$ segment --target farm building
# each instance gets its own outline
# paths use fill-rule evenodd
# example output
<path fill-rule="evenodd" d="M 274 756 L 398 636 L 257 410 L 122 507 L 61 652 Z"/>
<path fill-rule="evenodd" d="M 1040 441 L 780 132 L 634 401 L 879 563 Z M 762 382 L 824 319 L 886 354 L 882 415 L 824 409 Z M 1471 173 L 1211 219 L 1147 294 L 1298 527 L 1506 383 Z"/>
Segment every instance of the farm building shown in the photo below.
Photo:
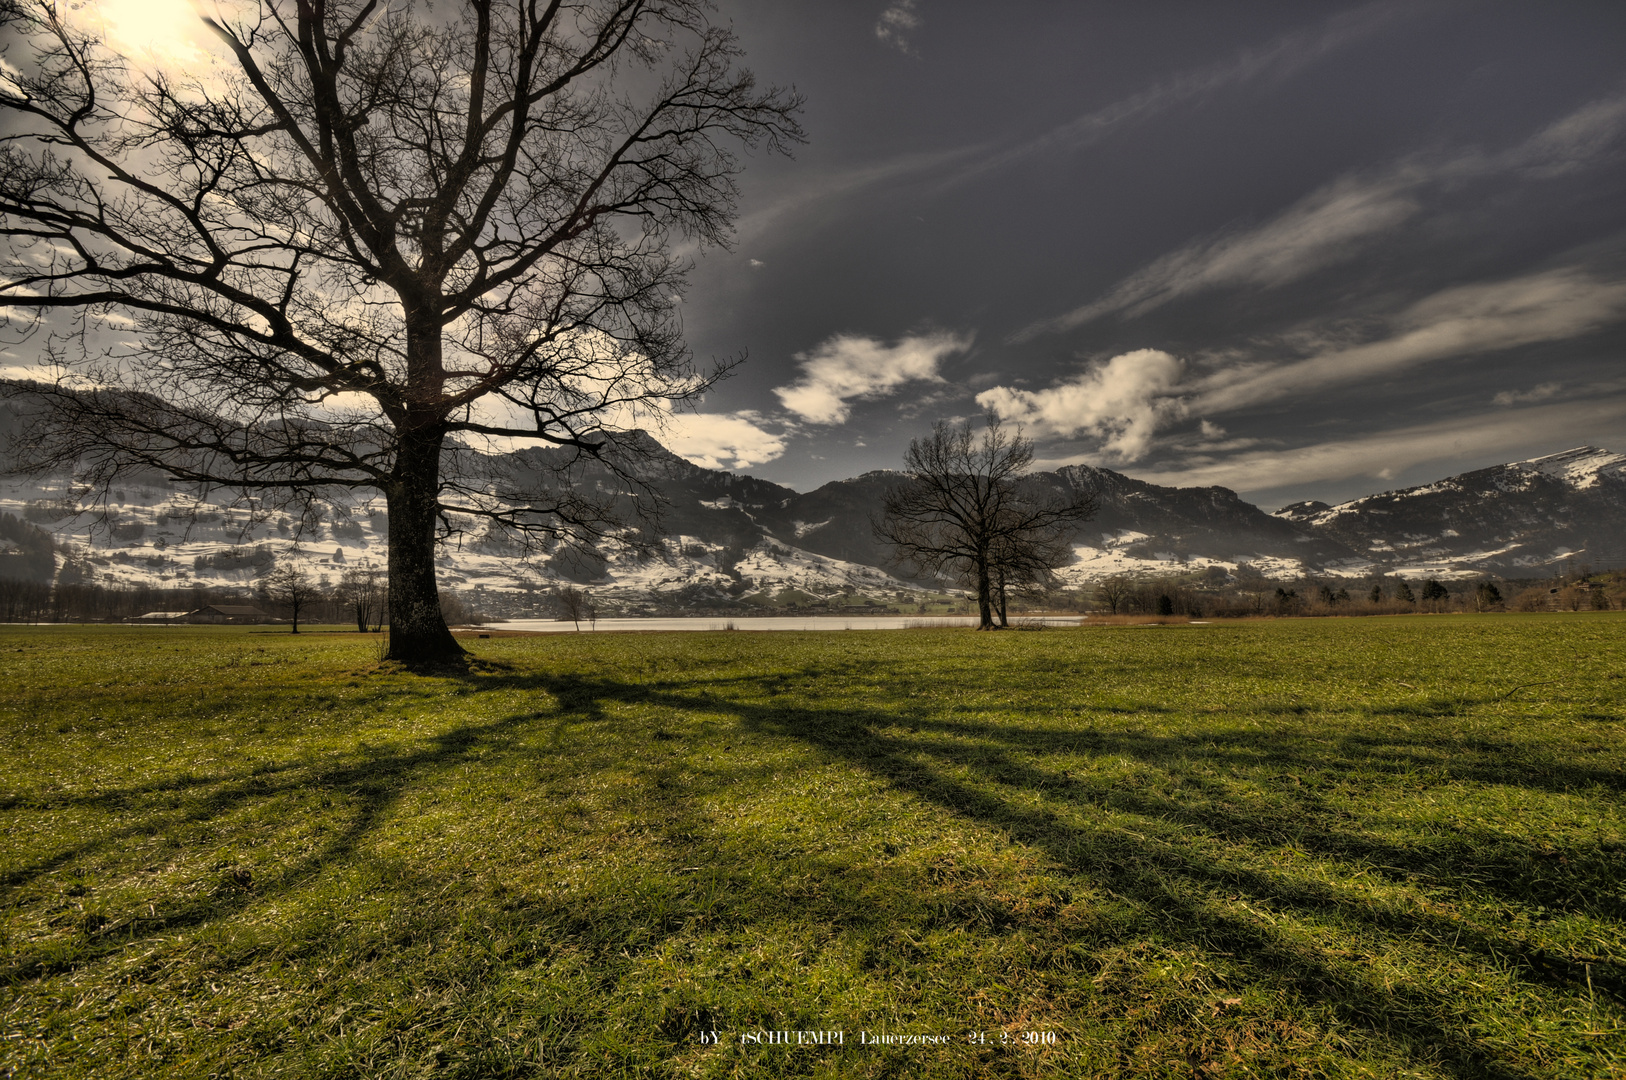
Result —
<path fill-rule="evenodd" d="M 277 621 L 274 617 L 251 605 L 208 605 L 187 613 L 184 618 L 189 623 L 235 624 L 256 624 L 269 623 Z"/>
<path fill-rule="evenodd" d="M 185 611 L 152 611 L 132 618 L 128 621 L 136 623 L 153 624 L 161 623 L 165 624 L 181 622 L 186 619 L 189 613 Z"/>

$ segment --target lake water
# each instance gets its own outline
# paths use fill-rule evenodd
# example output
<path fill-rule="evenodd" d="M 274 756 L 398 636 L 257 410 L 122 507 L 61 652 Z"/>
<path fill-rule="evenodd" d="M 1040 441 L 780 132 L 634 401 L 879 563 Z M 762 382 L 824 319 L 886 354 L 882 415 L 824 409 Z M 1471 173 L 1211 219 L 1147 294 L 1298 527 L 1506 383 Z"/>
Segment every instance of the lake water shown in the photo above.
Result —
<path fill-rule="evenodd" d="M 893 630 L 920 627 L 976 627 L 976 616 L 917 616 L 834 616 L 602 618 L 595 623 L 581 622 L 581 632 L 640 631 L 719 631 L 731 628 L 741 631 L 804 631 Z M 489 624 L 482 629 L 540 632 L 576 632 L 575 624 L 547 619 L 519 619 Z M 1055 626 L 1078 626 L 1083 620 L 1077 617 L 1047 617 L 1042 620 L 1022 619 L 1012 621 L 1029 624 L 1037 620 Z"/>

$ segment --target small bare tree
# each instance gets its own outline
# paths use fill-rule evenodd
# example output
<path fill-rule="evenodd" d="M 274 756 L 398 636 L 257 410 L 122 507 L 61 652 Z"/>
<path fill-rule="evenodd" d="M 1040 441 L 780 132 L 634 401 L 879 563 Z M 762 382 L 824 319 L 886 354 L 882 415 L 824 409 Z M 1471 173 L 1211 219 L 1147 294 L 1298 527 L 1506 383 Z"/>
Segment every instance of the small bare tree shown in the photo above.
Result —
<path fill-rule="evenodd" d="M 365 560 L 358 565 L 345 571 L 336 590 L 338 599 L 348 608 L 356 623 L 358 633 L 375 632 L 381 629 L 387 605 L 387 580 L 381 569 L 369 560 Z"/>
<path fill-rule="evenodd" d="M 301 611 L 321 596 L 320 589 L 311 579 L 307 572 L 292 562 L 284 562 L 267 574 L 262 583 L 268 597 L 290 613 L 293 634 L 299 633 L 299 620 Z"/>
<path fill-rule="evenodd" d="M 1000 627 L 1008 626 L 1008 603 L 1010 595 L 1014 593 L 1031 601 L 1045 596 L 1055 585 L 1055 570 L 1071 561 L 1073 554 L 1069 541 L 1071 529 L 1057 526 L 1021 532 L 1001 530 L 990 554 L 990 566 L 993 577 L 994 599 Z"/>
<path fill-rule="evenodd" d="M 1111 614 L 1116 615 L 1129 598 L 1134 588 L 1133 582 L 1122 576 L 1114 575 L 1097 583 L 1095 594 L 1097 601 L 1108 605 Z"/>
<path fill-rule="evenodd" d="M 1065 542 L 1075 524 L 1095 514 L 1095 493 L 1071 489 L 1061 494 L 1046 494 L 1020 482 L 1033 458 L 1032 442 L 1019 433 L 1006 433 L 997 415 L 988 415 L 980 439 L 969 422 L 958 428 L 939 421 L 929 437 L 912 440 L 904 460 L 909 481 L 888 491 L 872 527 L 877 538 L 893 546 L 895 561 L 920 573 L 950 573 L 976 590 L 980 629 L 993 629 L 995 606 L 1004 607 L 1002 577 L 1007 586 L 1030 582 L 1072 557 Z"/>
<path fill-rule="evenodd" d="M 596 610 L 589 593 L 573 586 L 564 586 L 553 598 L 558 621 L 573 621 L 576 631 L 580 631 L 580 623 L 584 618 L 596 626 Z"/>
<path fill-rule="evenodd" d="M 32 321 L 69 308 L 83 318 L 48 326 L 43 355 L 60 375 L 29 390 L 50 408 L 21 442 L 33 470 L 67 470 L 101 488 L 138 469 L 275 501 L 357 490 L 382 493 L 389 507 L 390 658 L 417 665 L 463 657 L 440 611 L 434 565 L 436 539 L 479 517 L 506 528 L 591 544 L 616 524 L 613 503 L 575 489 L 572 470 L 600 461 L 637 492 L 637 458 L 612 436 L 628 414 L 653 413 L 703 392 L 721 371 L 698 372 L 682 344 L 677 308 L 686 266 L 671 253 L 677 240 L 726 244 L 734 207 L 735 146 L 778 148 L 801 138 L 794 92 L 757 88 L 728 29 L 711 24 L 707 0 L 457 0 L 441 5 L 353 0 L 253 0 L 205 21 L 231 58 L 207 76 L 139 72 L 73 24 L 57 0 L 0 0 L 0 26 L 10 42 L 0 100 L 6 135 L 0 153 L 0 310 Z M 540 440 L 554 449 L 495 474 L 475 448 L 483 438 Z M 120 330 L 109 345 L 96 328 L 110 319 Z"/>

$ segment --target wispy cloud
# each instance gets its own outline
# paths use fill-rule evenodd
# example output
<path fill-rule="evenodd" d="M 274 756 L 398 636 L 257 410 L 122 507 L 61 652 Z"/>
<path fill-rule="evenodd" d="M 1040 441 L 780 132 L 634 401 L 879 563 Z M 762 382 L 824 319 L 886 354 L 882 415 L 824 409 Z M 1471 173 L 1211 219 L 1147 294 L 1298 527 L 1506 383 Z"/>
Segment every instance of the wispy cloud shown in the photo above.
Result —
<path fill-rule="evenodd" d="M 1561 450 L 1616 427 L 1626 415 L 1626 395 L 1605 399 L 1554 404 L 1461 417 L 1439 423 L 1388 430 L 1350 439 L 1239 454 L 1222 462 L 1135 472 L 1136 477 L 1158 484 L 1176 486 L 1225 486 L 1244 493 L 1366 476 L 1385 481 L 1414 466 L 1432 462 L 1491 457 L 1498 460 Z"/>
<path fill-rule="evenodd" d="M 810 351 L 797 354 L 801 375 L 794 383 L 773 390 L 785 408 L 806 422 L 829 425 L 844 423 L 850 415 L 850 402 L 883 396 L 912 381 L 938 382 L 938 364 L 947 357 L 968 350 L 973 336 L 941 332 L 906 337 L 890 346 L 873 337 L 845 334 L 835 335 Z"/>
<path fill-rule="evenodd" d="M 1411 306 L 1395 320 L 1392 333 L 1373 342 L 1325 351 L 1306 359 L 1278 366 L 1246 365 L 1212 374 L 1190 388 L 1196 391 L 1189 405 L 1194 414 L 1206 415 L 1395 372 L 1438 359 L 1501 350 L 1538 342 L 1570 339 L 1626 318 L 1626 280 L 1603 280 L 1577 268 L 1564 268 L 1500 282 L 1472 284 L 1441 291 Z"/>
<path fill-rule="evenodd" d="M 1065 438 L 1083 435 L 1102 440 L 1099 453 L 1088 460 L 1135 461 L 1153 450 L 1157 432 L 1192 417 L 1205 417 L 1205 450 L 1217 452 L 1222 431 L 1206 418 L 1284 398 L 1307 395 L 1333 386 L 1386 376 L 1429 362 L 1578 337 L 1626 318 L 1626 279 L 1606 279 L 1570 266 L 1503 281 L 1458 286 L 1435 293 L 1396 314 L 1374 339 L 1354 344 L 1334 343 L 1330 335 L 1309 330 L 1295 338 L 1300 347 L 1308 344 L 1311 356 L 1281 364 L 1243 358 L 1207 374 L 1194 373 L 1166 352 L 1146 348 L 1121 355 L 1069 379 L 1037 391 L 997 385 L 977 395 L 977 404 L 1032 427 L 1037 435 Z M 1492 400 L 1502 407 L 1545 399 L 1559 393 L 1559 384 L 1544 384 L 1528 391 L 1504 391 Z"/>
<path fill-rule="evenodd" d="M 736 238 L 742 243 L 758 241 L 786 218 L 796 221 L 806 220 L 821 207 L 833 204 L 882 184 L 912 176 L 940 171 L 985 151 L 986 146 L 977 144 L 936 151 L 903 154 L 854 167 L 809 174 L 799 172 L 791 182 L 743 214 L 736 223 Z M 698 242 L 689 241 L 674 246 L 674 252 L 685 257 L 694 255 L 699 249 Z"/>
<path fill-rule="evenodd" d="M 1426 189 L 1450 186 L 1478 178 L 1513 172 L 1535 177 L 1557 177 L 1605 159 L 1626 131 L 1626 97 L 1615 96 L 1590 102 L 1505 151 L 1488 155 L 1474 149 L 1428 159 L 1414 156 L 1374 176 L 1344 176 L 1310 194 L 1261 225 L 1227 231 L 1195 241 L 1148 264 L 1101 297 L 1058 316 L 1038 321 L 1013 334 L 1013 342 L 1067 331 L 1108 314 L 1138 317 L 1182 296 L 1217 287 L 1251 285 L 1268 288 L 1286 285 L 1326 266 L 1354 257 L 1363 249 L 1361 243 L 1401 227 L 1424 209 Z"/>
<path fill-rule="evenodd" d="M 942 184 L 953 184 L 1015 164 L 1034 155 L 1075 151 L 1091 145 L 1129 125 L 1145 121 L 1187 103 L 1197 101 L 1234 86 L 1269 78 L 1284 78 L 1330 54 L 1372 36 L 1394 22 L 1412 14 L 1422 6 L 1383 0 L 1329 18 L 1315 28 L 1287 33 L 1257 47 L 1247 49 L 1222 62 L 1178 73 L 1137 93 L 1081 115 L 1021 144 L 987 155 L 949 175 Z"/>
<path fill-rule="evenodd" d="M 1615 96 L 1592 102 L 1555 122 L 1507 155 L 1507 165 L 1525 169 L 1539 176 L 1562 175 L 1587 166 L 1614 150 L 1626 128 L 1626 96 Z"/>
<path fill-rule="evenodd" d="M 1546 400 L 1558 395 L 1563 389 L 1563 384 L 1555 382 L 1543 383 L 1524 391 L 1512 390 L 1497 393 L 1492 399 L 1493 404 L 1506 407 L 1514 405 Z"/>
<path fill-rule="evenodd" d="M 893 180 L 930 175 L 941 189 L 1021 162 L 1034 155 L 1077 150 L 1094 143 L 1120 129 L 1150 119 L 1180 105 L 1253 80 L 1284 77 L 1330 53 L 1360 41 L 1417 10 L 1416 6 L 1385 0 L 1327 19 L 1317 29 L 1289 34 L 1243 52 L 1225 62 L 1174 75 L 1138 93 L 1086 113 L 1026 141 L 1000 149 L 986 141 L 936 151 L 913 153 L 809 177 L 800 173 L 794 184 L 741 216 L 736 225 L 737 236 L 745 241 L 762 235 L 785 219 Z M 912 49 L 905 34 L 923 24 L 915 2 L 888 4 L 875 25 L 878 39 L 906 52 Z M 694 255 L 695 245 L 680 245 L 679 254 Z"/>
<path fill-rule="evenodd" d="M 1179 296 L 1222 285 L 1255 284 L 1268 287 L 1283 285 L 1325 265 L 1353 256 L 1361 239 L 1399 226 L 1421 208 L 1408 189 L 1412 183 L 1397 176 L 1370 183 L 1348 177 L 1311 194 L 1265 225 L 1202 240 L 1157 259 L 1100 298 L 1064 314 L 1032 324 L 1012 337 L 1017 342 L 1048 333 L 1064 332 L 1109 313 L 1119 312 L 1138 317 Z"/>
<path fill-rule="evenodd" d="M 1087 434 L 1103 440 L 1102 451 L 1120 460 L 1134 460 L 1147 453 L 1159 424 L 1184 413 L 1184 405 L 1174 396 L 1185 370 L 1180 360 L 1164 351 L 1143 349 L 1113 357 L 1104 364 L 1095 365 L 1074 378 L 1035 392 L 998 385 L 975 396 L 978 406 L 1031 428 L 1036 435 L 1063 437 Z"/>
<path fill-rule="evenodd" d="M 923 20 L 917 12 L 917 0 L 894 0 L 880 15 L 874 29 L 877 40 L 905 54 L 913 54 L 913 49 L 909 36 L 922 25 Z"/>

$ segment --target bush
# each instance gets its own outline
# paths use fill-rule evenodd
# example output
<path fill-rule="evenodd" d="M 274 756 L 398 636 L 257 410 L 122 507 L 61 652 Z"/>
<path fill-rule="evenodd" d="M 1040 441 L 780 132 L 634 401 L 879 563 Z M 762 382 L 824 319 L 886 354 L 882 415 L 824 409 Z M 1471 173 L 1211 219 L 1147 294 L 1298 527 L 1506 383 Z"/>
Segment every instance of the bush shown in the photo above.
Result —
<path fill-rule="evenodd" d="M 1552 599 L 1557 590 L 1546 587 L 1534 587 L 1522 591 L 1515 599 L 1513 605 L 1518 611 L 1529 612 L 1549 610 L 1552 605 Z"/>

